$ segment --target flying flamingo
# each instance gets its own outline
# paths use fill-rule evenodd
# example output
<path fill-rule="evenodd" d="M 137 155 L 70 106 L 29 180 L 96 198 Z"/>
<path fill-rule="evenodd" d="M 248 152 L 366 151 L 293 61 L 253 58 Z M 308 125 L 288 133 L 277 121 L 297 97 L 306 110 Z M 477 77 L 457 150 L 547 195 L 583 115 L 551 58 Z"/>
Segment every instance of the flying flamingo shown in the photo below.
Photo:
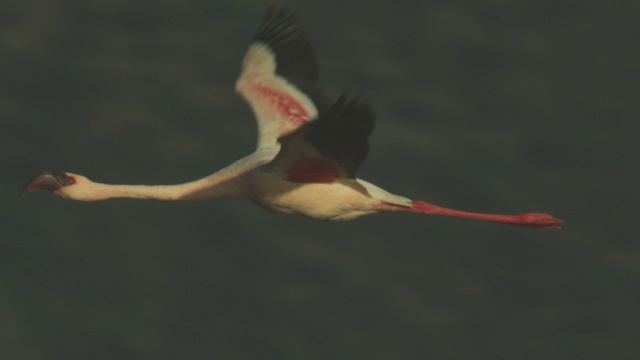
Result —
<path fill-rule="evenodd" d="M 374 128 L 374 115 L 371 105 L 360 98 L 343 95 L 333 103 L 320 90 L 317 83 L 318 71 L 310 40 L 295 18 L 281 7 L 270 6 L 258 31 L 244 58 L 236 89 L 250 105 L 257 120 L 259 132 L 256 152 L 211 175 L 195 181 L 170 186 L 122 185 L 111 185 L 94 182 L 83 176 L 66 172 L 44 171 L 25 186 L 24 193 L 32 193 L 44 188 L 67 199 L 83 201 L 103 200 L 113 198 L 129 198 L 167 200 L 185 200 L 235 196 L 247 198 L 267 208 L 281 213 L 298 214 L 321 220 L 349 220 L 365 215 L 391 211 L 412 212 L 427 215 L 442 215 L 544 229 L 558 229 L 562 221 L 544 213 L 529 213 L 518 215 L 499 215 L 463 212 L 442 207 L 392 194 L 355 176 L 369 149 L 367 141 Z"/>

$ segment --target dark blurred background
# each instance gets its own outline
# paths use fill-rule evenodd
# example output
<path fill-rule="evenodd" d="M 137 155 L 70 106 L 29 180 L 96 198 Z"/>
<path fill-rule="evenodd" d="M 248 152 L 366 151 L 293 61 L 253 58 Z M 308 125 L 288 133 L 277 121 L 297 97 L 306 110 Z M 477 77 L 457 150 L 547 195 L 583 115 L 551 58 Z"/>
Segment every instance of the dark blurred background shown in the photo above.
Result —
<path fill-rule="evenodd" d="M 71 202 L 43 193 L 21 198 L 21 187 L 41 170 L 54 169 L 80 173 L 102 183 L 171 184 L 202 177 L 253 151 L 256 129 L 251 111 L 233 90 L 244 52 L 260 22 L 268 3 L 259 1 L 22 0 L 0 3 L 0 140 L 2 177 L 0 196 L 0 359 L 637 359 L 640 310 L 640 257 L 637 232 L 639 208 L 638 85 L 640 37 L 637 1 L 558 0 L 356 1 L 286 1 L 316 43 L 323 89 L 334 98 L 347 88 L 373 101 L 379 116 L 370 154 L 358 175 L 394 193 L 466 210 L 500 213 L 548 212 L 567 221 L 562 231 L 543 231 L 461 220 L 404 214 L 384 214 L 339 224 L 271 214 L 249 202 L 235 199 L 177 203 L 118 200 L 94 203 Z"/>

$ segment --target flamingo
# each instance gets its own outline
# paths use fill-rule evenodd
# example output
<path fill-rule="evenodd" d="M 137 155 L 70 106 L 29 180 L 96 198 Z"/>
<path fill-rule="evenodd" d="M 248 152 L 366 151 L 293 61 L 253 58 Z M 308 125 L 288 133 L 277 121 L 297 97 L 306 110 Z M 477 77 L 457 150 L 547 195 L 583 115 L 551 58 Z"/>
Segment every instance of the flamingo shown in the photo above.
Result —
<path fill-rule="evenodd" d="M 543 213 L 529 213 L 518 215 L 497 215 L 459 211 L 392 194 L 375 185 L 356 177 L 356 173 L 369 151 L 368 139 L 374 128 L 374 113 L 370 102 L 344 94 L 332 102 L 318 87 L 318 67 L 309 38 L 295 17 L 282 7 L 272 5 L 268 9 L 258 30 L 244 57 L 241 73 L 236 83 L 236 90 L 251 107 L 258 124 L 258 138 L 256 151 L 209 176 L 193 181 L 175 185 L 113 185 L 94 182 L 84 176 L 68 172 L 44 171 L 25 186 L 24 194 L 44 189 L 64 198 L 81 201 L 91 201 L 121 198 L 168 200 L 189 200 L 233 196 L 246 198 L 276 212 L 290 214 L 299 214 L 319 220 L 350 220 L 366 215 L 391 211 L 448 216 L 543 229 L 558 229 L 563 221 Z"/>

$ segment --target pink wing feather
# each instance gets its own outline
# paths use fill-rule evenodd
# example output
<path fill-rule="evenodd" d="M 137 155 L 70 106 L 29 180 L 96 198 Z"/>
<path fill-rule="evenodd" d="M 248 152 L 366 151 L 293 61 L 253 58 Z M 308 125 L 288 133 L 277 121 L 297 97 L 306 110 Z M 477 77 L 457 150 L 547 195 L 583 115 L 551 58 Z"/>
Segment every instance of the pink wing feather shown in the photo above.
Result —
<path fill-rule="evenodd" d="M 236 89 L 244 98 L 252 108 L 258 123 L 258 149 L 272 147 L 277 147 L 277 139 L 290 133 L 307 123 L 317 118 L 319 114 L 318 103 L 323 104 L 325 101 L 316 85 L 318 74 L 317 66 L 309 39 L 294 17 L 276 6 L 271 6 L 268 10 L 263 22 L 247 52 L 243 61 L 242 72 L 236 84 Z"/>
<path fill-rule="evenodd" d="M 318 73 L 316 60 L 308 37 L 294 17 L 278 6 L 271 6 L 244 58 L 242 72 L 235 87 L 253 109 L 259 128 L 258 149 L 272 148 L 280 150 L 269 165 L 271 171 L 280 172 L 288 181 L 304 183 L 329 183 L 342 180 L 355 182 L 355 172 L 368 154 L 367 139 L 373 130 L 374 114 L 369 104 L 357 98 L 353 99 L 343 96 L 334 103 L 324 96 L 317 85 Z"/>

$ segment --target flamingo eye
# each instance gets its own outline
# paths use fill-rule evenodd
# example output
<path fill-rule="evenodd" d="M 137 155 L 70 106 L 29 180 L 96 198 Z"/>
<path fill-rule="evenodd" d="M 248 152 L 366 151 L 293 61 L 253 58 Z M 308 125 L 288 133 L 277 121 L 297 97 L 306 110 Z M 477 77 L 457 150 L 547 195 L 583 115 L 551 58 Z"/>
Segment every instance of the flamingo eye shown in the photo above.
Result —
<path fill-rule="evenodd" d="M 73 177 L 68 177 L 68 181 L 69 185 L 76 184 L 76 179 Z"/>

